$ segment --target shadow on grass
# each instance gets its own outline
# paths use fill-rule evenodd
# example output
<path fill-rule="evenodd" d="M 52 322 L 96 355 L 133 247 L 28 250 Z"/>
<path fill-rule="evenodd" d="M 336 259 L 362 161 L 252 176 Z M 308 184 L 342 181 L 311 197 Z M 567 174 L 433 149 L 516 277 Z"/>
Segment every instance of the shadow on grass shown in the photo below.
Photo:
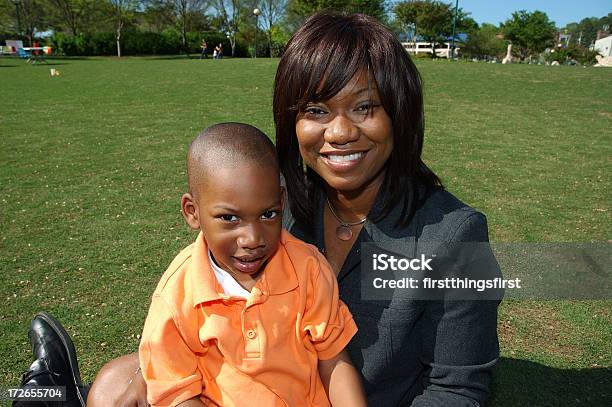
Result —
<path fill-rule="evenodd" d="M 141 57 L 148 60 L 201 60 L 199 59 L 206 60 L 213 60 L 212 56 L 209 55 L 208 58 L 200 58 L 200 54 L 194 54 L 187 55 L 146 55 Z M 225 56 L 221 59 L 250 59 L 248 58 L 238 58 L 229 56 Z M 138 55 L 133 57 L 139 57 Z"/>
<path fill-rule="evenodd" d="M 91 61 L 95 60 L 96 57 L 82 56 L 52 56 L 47 58 L 46 57 L 46 61 Z"/>
<path fill-rule="evenodd" d="M 151 55 L 143 56 L 141 57 L 150 60 L 183 60 L 198 59 L 200 55 L 197 55 L 197 59 L 195 54 L 191 55 Z"/>
<path fill-rule="evenodd" d="M 493 394 L 490 406 L 494 407 L 517 406 L 549 406 L 553 407 L 574 406 L 612 406 L 612 368 L 564 369 L 554 368 L 526 360 L 505 358 L 501 357 L 495 370 L 492 388 Z"/>

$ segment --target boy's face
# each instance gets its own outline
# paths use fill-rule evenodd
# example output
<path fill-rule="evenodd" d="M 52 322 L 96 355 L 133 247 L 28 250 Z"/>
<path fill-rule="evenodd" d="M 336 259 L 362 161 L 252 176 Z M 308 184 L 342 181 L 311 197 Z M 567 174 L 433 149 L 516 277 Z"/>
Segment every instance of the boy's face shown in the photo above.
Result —
<path fill-rule="evenodd" d="M 262 167 L 255 165 L 246 164 L 235 168 L 216 168 L 206 178 L 199 188 L 196 197 L 186 193 L 182 199 L 182 211 L 187 222 L 191 227 L 201 229 L 211 252 L 218 265 L 240 281 L 249 276 L 254 278 L 265 263 L 274 253 L 277 248 L 281 232 L 283 199 L 278 172 L 271 166 Z"/>

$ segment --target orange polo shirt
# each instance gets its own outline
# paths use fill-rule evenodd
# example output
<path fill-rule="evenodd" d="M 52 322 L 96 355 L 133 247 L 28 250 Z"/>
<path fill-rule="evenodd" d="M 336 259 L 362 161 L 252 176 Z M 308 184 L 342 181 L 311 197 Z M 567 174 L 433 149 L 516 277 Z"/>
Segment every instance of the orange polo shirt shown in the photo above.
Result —
<path fill-rule="evenodd" d="M 155 291 L 145 324 L 139 351 L 142 373 L 146 381 L 148 401 L 155 406 L 171 406 L 197 396 L 207 405 L 232 406 L 330 406 L 329 402 L 318 372 L 317 361 L 332 358 L 342 351 L 358 329 L 346 305 L 339 300 L 336 279 L 324 257 L 313 247 L 295 238 L 283 230 L 278 250 L 269 260 L 264 271 L 247 299 L 225 295 L 210 266 L 207 246 L 202 234 L 175 258 L 161 279 Z"/>

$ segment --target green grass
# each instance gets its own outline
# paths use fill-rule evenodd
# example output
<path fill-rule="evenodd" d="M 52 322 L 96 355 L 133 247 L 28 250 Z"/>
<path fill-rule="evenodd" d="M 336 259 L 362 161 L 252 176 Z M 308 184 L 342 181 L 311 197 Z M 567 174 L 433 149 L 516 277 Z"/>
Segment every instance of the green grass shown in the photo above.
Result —
<path fill-rule="evenodd" d="M 30 319 L 38 310 L 47 310 L 59 318 L 74 337 L 84 379 L 91 382 L 99 368 L 112 358 L 136 350 L 150 295 L 162 272 L 178 250 L 194 239 L 179 214 L 179 198 L 185 187 L 184 157 L 188 143 L 198 131 L 211 124 L 231 120 L 251 123 L 273 136 L 271 108 L 272 84 L 278 60 L 195 60 L 164 58 L 57 59 L 46 65 L 31 66 L 10 57 L 0 59 L 1 90 L 0 189 L 0 386 L 15 385 L 31 360 L 27 331 Z M 508 242 L 587 242 L 612 240 L 610 179 L 612 110 L 612 69 L 479 64 L 418 61 L 424 79 L 426 106 L 426 161 L 442 178 L 449 190 L 488 215 L 491 240 Z M 612 373 L 612 300 L 600 301 L 505 301 L 500 308 L 499 327 L 502 355 L 494 383 L 494 405 L 611 405 Z M 60 70 L 61 77 L 49 77 L 50 66 Z"/>

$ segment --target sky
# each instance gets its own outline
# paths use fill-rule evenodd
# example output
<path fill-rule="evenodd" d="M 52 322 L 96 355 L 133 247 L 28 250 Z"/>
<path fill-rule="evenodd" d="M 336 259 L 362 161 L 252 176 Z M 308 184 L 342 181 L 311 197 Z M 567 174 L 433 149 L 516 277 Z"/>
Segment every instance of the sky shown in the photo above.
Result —
<path fill-rule="evenodd" d="M 514 11 L 522 10 L 526 10 L 530 12 L 537 10 L 545 12 L 548 16 L 550 20 L 555 22 L 556 26 L 560 28 L 572 22 L 578 22 L 582 19 L 588 17 L 601 17 L 605 16 L 612 11 L 612 0 L 537 0 L 533 1 L 525 0 L 459 0 L 459 7 L 466 12 L 471 12 L 471 16 L 480 24 L 488 22 L 496 25 L 509 19 Z M 445 0 L 445 2 L 450 2 L 455 3 L 455 0 Z"/>

